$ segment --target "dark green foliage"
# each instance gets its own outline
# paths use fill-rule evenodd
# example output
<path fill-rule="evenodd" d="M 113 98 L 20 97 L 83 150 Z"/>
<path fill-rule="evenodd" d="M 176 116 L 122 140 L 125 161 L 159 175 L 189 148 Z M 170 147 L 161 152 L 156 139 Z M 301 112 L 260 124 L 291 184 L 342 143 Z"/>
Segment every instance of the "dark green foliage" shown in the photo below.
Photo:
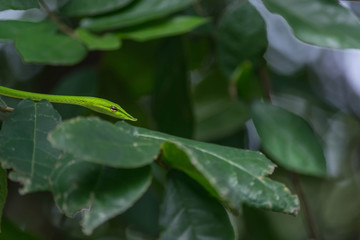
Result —
<path fill-rule="evenodd" d="M 1 239 L 101 240 L 136 239 L 232 240 L 259 239 L 324 239 L 337 240 L 358 238 L 360 220 L 358 185 L 359 175 L 360 130 L 357 82 L 351 80 L 359 78 L 355 70 L 358 51 L 331 51 L 327 48 L 359 48 L 360 24 L 350 8 L 345 8 L 336 1 L 318 0 L 197 0 L 69 0 L 13 1 L 5 0 L 0 2 L 0 10 L 21 10 L 21 12 L 0 12 L 0 85 L 16 89 L 50 94 L 100 97 L 118 103 L 139 121 L 129 123 L 73 105 L 15 99 L 0 96 L 0 201 Z M 17 13 L 19 19 L 9 20 L 1 17 Z M 355 9 L 355 2 L 343 4 Z"/>

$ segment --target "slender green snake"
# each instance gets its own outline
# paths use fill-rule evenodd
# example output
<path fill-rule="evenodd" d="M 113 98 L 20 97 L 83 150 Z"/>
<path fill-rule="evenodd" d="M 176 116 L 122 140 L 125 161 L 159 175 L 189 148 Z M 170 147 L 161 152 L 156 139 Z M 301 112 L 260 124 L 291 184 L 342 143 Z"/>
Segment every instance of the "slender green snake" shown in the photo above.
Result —
<path fill-rule="evenodd" d="M 67 104 L 78 105 L 92 110 L 98 112 L 117 118 L 127 120 L 136 121 L 137 119 L 133 117 L 129 114 L 117 104 L 112 102 L 105 99 L 93 97 L 79 96 L 54 95 L 46 94 L 42 94 L 23 91 L 13 89 L 0 86 L 0 95 L 22 99 L 30 99 L 35 101 L 39 101 L 43 99 L 47 100 L 50 102 Z"/>

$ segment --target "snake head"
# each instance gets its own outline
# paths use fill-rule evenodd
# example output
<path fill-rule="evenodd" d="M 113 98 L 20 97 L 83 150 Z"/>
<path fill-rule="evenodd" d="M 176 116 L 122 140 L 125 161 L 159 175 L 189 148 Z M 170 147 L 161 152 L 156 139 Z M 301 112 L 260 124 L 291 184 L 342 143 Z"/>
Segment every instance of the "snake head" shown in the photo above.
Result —
<path fill-rule="evenodd" d="M 119 105 L 113 102 L 109 101 L 105 99 L 97 98 L 91 98 L 91 104 L 86 104 L 86 107 L 94 111 L 98 112 L 117 118 L 125 120 L 136 121 L 138 120 L 129 114 Z"/>

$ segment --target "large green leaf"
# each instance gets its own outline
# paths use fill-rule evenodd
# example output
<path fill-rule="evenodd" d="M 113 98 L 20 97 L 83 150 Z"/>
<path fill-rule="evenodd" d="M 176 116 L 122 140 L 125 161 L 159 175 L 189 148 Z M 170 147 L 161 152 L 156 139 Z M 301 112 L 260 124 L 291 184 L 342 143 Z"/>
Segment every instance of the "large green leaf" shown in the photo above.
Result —
<path fill-rule="evenodd" d="M 86 48 L 78 41 L 68 36 L 64 35 L 54 35 L 36 33 L 23 36 L 15 41 L 15 45 L 17 49 L 20 53 L 24 60 L 24 61 L 34 63 L 42 63 L 60 65 L 65 65 L 74 64 L 78 62 L 84 58 L 87 52 Z"/>
<path fill-rule="evenodd" d="M 267 154 L 268 154 L 278 163 L 283 167 L 296 172 L 306 174 L 317 176 L 326 176 L 326 161 L 320 143 L 308 123 L 300 117 L 281 108 L 265 103 L 257 102 L 252 107 L 252 118 L 261 140 L 262 145 Z"/>
<path fill-rule="evenodd" d="M 49 102 L 43 101 L 36 103 L 30 100 L 23 100 L 17 105 L 15 109 L 6 119 L 3 123 L 0 135 L 0 160 L 4 168 L 13 169 L 9 176 L 12 180 L 21 182 L 25 186 L 21 189 L 21 193 L 25 193 L 49 189 L 49 178 L 51 171 L 54 167 L 60 155 L 60 151 L 52 147 L 47 140 L 47 133 L 62 121 L 60 115 L 54 110 Z"/>
<path fill-rule="evenodd" d="M 85 234 L 91 234 L 94 229 L 109 219 L 123 212 L 130 207 L 142 196 L 149 186 L 151 182 L 151 175 L 150 168 L 146 167 L 130 170 L 110 168 L 97 164 L 81 161 L 69 155 L 65 155 L 61 160 L 61 164 L 54 170 L 51 178 L 54 197 L 58 206 L 63 210 L 66 215 L 72 216 L 81 209 L 83 214 L 81 225 Z"/>
<path fill-rule="evenodd" d="M 234 232 L 227 213 L 223 206 L 214 198 L 209 195 L 199 184 L 185 175 L 178 172 L 170 172 L 166 186 L 164 199 L 162 205 L 160 219 L 160 225 L 162 229 L 161 239 L 165 240 L 180 239 L 194 240 L 205 239 L 221 240 L 226 239 L 228 240 L 235 239 Z"/>
<path fill-rule="evenodd" d="M 143 23 L 147 21 L 159 18 L 182 9 L 194 2 L 194 0 L 139 0 L 122 11 L 110 15 L 94 18 L 88 18 L 81 21 L 81 26 L 89 29 L 95 31 L 100 31 L 118 28 Z"/>
<path fill-rule="evenodd" d="M 21 38 L 23 38 L 23 36 L 29 35 L 41 32 L 42 33 L 53 34 L 56 30 L 56 25 L 53 23 L 48 21 L 36 22 L 15 21 L 11 20 L 6 21 L 4 20 L 5 21 L 0 21 L 0 40 L 15 40 Z"/>
<path fill-rule="evenodd" d="M 134 0 L 74 0 L 70 1 L 69 1 L 62 7 L 61 12 L 67 15 L 72 16 L 79 16 L 94 15 L 103 13 L 117 10 L 127 5 L 133 1 Z"/>
<path fill-rule="evenodd" d="M 160 131 L 183 137 L 192 137 L 193 131 L 193 122 L 192 105 L 190 99 L 190 85 L 187 73 L 187 68 L 181 40 L 178 38 L 171 38 L 164 42 L 159 50 L 159 55 L 157 64 L 154 88 L 153 92 L 152 105 L 153 113 L 157 126 Z"/>
<path fill-rule="evenodd" d="M 24 10 L 34 8 L 40 8 L 40 6 L 38 0 L 3 0 L 1 1 L 0 2 L 0 11 L 5 10 L 11 9 L 14 10 Z"/>
<path fill-rule="evenodd" d="M 146 41 L 158 38 L 176 35 L 180 34 L 185 33 L 207 22 L 207 19 L 199 17 L 185 16 L 175 16 L 175 17 L 163 20 L 155 21 L 148 24 L 137 26 L 132 28 L 128 28 L 118 32 L 118 37 L 123 38 L 132 39 L 138 41 Z"/>
<path fill-rule="evenodd" d="M 0 39 L 5 40 L 14 40 L 17 49 L 26 62 L 41 63 L 53 64 L 57 65 L 60 64 L 65 65 L 77 63 L 86 55 L 87 51 L 85 47 L 78 41 L 66 35 L 56 33 L 57 28 L 55 24 L 46 21 L 40 22 L 5 21 L 4 21 L 0 21 Z"/>
<path fill-rule="evenodd" d="M 184 139 L 140 128 L 133 127 L 121 121 L 114 125 L 96 118 L 80 118 L 65 122 L 57 127 L 49 136 L 53 145 L 84 160 L 101 164 L 120 167 L 135 167 L 151 163 L 161 148 L 166 160 L 166 165 L 182 170 L 198 181 L 212 194 L 234 209 L 240 210 L 243 202 L 249 205 L 270 210 L 296 214 L 299 209 L 299 203 L 297 197 L 290 194 L 289 190 L 282 184 L 270 180 L 266 175 L 271 174 L 275 165 L 259 152 L 238 149 Z"/>
<path fill-rule="evenodd" d="M 49 138 L 52 143 L 59 148 L 64 149 L 68 152 L 83 160 L 110 166 L 114 167 L 129 168 L 133 168 L 143 166 L 151 163 L 159 151 L 159 146 L 154 148 L 154 143 L 151 139 L 140 141 L 131 129 L 126 131 L 108 122 L 99 120 L 95 118 L 91 118 L 87 120 L 81 119 L 74 119 L 70 120 L 50 134 Z"/>
<path fill-rule="evenodd" d="M 218 55 L 222 69 L 228 77 L 231 75 L 237 66 L 246 60 L 259 61 L 263 52 L 265 51 L 267 44 L 265 25 L 264 21 L 254 7 L 247 1 L 242 1 L 241 3 L 234 6 L 230 6 L 219 23 L 218 35 L 219 39 L 218 50 Z"/>
<path fill-rule="evenodd" d="M 296 37 L 305 42 L 308 43 L 325 47 L 336 48 L 354 48 L 358 49 L 360 44 L 360 23 L 356 16 L 349 10 L 341 6 L 338 1 L 320 0 L 267 0 L 263 2 L 270 12 L 281 15 L 288 23 L 292 29 Z M 260 0 L 250 0 L 256 6 Z"/>

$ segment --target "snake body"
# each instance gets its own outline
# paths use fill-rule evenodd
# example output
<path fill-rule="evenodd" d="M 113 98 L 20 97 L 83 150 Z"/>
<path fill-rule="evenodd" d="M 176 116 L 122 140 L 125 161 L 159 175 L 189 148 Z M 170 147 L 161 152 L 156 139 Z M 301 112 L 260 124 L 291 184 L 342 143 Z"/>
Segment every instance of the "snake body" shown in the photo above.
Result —
<path fill-rule="evenodd" d="M 0 86 L 0 95 L 16 98 L 23 99 L 30 99 L 35 101 L 39 101 L 43 99 L 47 100 L 50 102 L 67 104 L 78 105 L 92 110 L 98 112 L 118 118 L 126 120 L 136 121 L 137 119 L 133 117 L 129 114 L 117 104 L 108 100 L 96 97 L 78 96 L 55 95 L 34 93 L 30 92 L 22 91 Z"/>

